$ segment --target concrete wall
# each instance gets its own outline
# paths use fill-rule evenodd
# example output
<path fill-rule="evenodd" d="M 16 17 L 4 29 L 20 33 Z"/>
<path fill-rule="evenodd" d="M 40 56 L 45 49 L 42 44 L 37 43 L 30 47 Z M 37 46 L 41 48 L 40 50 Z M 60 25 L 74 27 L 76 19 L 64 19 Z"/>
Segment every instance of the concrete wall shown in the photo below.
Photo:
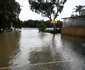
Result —
<path fill-rule="evenodd" d="M 61 34 L 69 35 L 76 36 L 84 36 L 85 38 L 85 28 L 61 28 Z"/>

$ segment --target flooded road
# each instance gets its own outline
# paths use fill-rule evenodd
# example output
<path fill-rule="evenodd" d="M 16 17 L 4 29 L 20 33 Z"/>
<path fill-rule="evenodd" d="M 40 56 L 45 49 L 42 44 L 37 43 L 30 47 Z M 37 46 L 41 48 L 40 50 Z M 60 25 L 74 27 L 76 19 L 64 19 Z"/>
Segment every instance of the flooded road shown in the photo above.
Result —
<path fill-rule="evenodd" d="M 48 33 L 44 33 L 40 32 L 39 33 L 37 29 L 33 29 L 27 28 L 29 29 L 23 29 L 20 31 L 10 32 L 4 33 L 0 33 L 0 68 L 3 68 L 0 70 L 4 69 L 2 70 L 85 70 L 85 38 L 83 37 L 78 37 L 66 36 L 59 34 L 55 34 L 55 35 Z M 11 67 L 11 68 L 9 67 L 10 65 Z"/>

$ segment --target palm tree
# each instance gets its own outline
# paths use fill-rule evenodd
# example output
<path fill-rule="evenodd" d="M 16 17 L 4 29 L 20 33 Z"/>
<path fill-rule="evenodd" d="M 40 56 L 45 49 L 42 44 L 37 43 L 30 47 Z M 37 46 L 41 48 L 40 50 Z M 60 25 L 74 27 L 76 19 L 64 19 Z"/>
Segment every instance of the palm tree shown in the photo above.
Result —
<path fill-rule="evenodd" d="M 72 12 L 78 12 L 79 14 L 80 15 L 81 15 L 81 11 L 84 9 L 85 5 L 79 5 L 75 6 L 74 10 L 76 10 Z"/>

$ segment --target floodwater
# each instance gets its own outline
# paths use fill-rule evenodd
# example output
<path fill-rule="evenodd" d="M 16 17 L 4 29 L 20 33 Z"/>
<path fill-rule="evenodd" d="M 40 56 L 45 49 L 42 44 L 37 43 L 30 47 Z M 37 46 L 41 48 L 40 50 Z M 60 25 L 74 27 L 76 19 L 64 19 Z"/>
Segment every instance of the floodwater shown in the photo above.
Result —
<path fill-rule="evenodd" d="M 21 29 L 21 31 L 8 32 L 0 33 L 0 68 L 3 68 L 0 70 L 4 69 L 2 70 L 85 70 L 85 38 L 83 37 L 78 37 L 66 36 L 59 34 L 55 34 L 55 35 L 48 33 L 43 33 L 38 31 L 38 29 L 34 29 L 30 28 L 26 29 L 25 27 L 25 29 Z M 12 68 L 8 67 L 11 66 L 12 66 Z"/>

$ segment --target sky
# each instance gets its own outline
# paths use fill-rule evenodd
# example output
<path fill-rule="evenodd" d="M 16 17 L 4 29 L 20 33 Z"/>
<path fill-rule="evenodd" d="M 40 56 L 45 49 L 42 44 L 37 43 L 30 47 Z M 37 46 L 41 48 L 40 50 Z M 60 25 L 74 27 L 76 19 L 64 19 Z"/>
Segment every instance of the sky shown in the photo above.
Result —
<path fill-rule="evenodd" d="M 19 15 L 20 20 L 24 21 L 32 19 L 33 20 L 50 20 L 48 18 L 44 17 L 41 16 L 41 14 L 37 14 L 37 13 L 31 11 L 29 6 L 30 6 L 28 2 L 28 0 L 16 0 L 18 3 L 19 1 L 19 3 L 21 7 L 21 11 Z M 70 17 L 73 11 L 73 7 L 74 9 L 76 5 L 85 5 L 85 0 L 67 0 L 67 1 L 64 6 L 62 13 L 58 15 L 60 16 L 57 17 L 57 20 L 61 20 L 61 19 L 66 17 Z"/>

